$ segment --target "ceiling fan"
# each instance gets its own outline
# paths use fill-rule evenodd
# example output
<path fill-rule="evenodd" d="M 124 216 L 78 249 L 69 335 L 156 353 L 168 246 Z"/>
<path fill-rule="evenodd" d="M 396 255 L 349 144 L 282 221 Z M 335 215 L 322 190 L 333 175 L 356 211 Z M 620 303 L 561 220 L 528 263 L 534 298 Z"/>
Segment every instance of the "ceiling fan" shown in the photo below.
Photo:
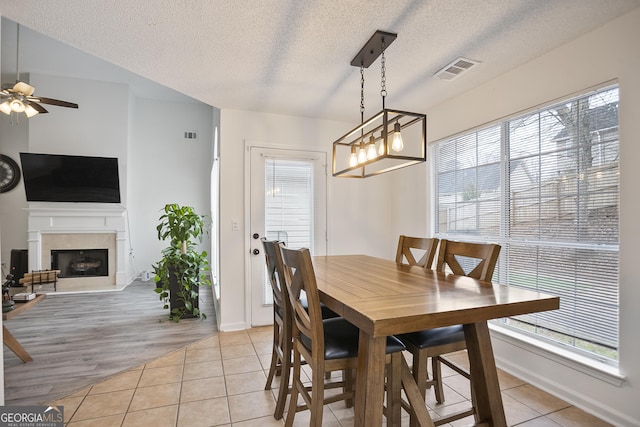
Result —
<path fill-rule="evenodd" d="M 45 104 L 70 108 L 78 108 L 78 104 L 73 103 L 50 98 L 41 97 L 33 95 L 35 88 L 27 83 L 20 81 L 19 68 L 19 43 L 20 25 L 17 23 L 17 38 L 16 61 L 16 83 L 11 87 L 3 88 L 0 92 L 0 111 L 5 114 L 10 115 L 13 113 L 24 113 L 29 118 L 41 113 L 49 113 L 41 104 Z"/>

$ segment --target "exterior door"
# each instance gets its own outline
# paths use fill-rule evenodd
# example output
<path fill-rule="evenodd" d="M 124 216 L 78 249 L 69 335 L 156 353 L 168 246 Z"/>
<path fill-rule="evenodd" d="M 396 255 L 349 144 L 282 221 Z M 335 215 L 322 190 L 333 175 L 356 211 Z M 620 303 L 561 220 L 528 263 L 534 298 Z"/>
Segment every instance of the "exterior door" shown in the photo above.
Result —
<path fill-rule="evenodd" d="M 272 291 L 265 274 L 266 270 L 261 238 L 283 241 L 290 248 L 309 248 L 313 256 L 326 254 L 326 153 L 250 147 L 250 238 L 251 325 L 256 326 L 273 323 Z"/>

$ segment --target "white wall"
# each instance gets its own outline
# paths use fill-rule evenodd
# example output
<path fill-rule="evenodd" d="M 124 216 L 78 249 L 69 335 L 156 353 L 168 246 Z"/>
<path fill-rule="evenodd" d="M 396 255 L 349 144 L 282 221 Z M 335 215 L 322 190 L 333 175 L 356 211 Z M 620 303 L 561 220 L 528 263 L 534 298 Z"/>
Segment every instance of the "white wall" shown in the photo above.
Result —
<path fill-rule="evenodd" d="M 620 250 L 620 372 L 627 376 L 623 386 L 615 386 L 545 357 L 532 354 L 509 342 L 494 336 L 494 347 L 499 365 L 524 377 L 527 381 L 550 391 L 618 426 L 640 426 L 640 364 L 640 342 L 637 331 L 640 301 L 640 279 L 637 266 L 637 243 L 640 239 L 640 201 L 636 184 L 640 181 L 640 169 L 637 164 L 640 159 L 640 72 L 640 50 L 637 45 L 640 38 L 640 8 L 632 12 L 599 29 L 464 94 L 427 111 L 431 141 L 492 121 L 513 113 L 572 94 L 613 79 L 618 79 L 620 88 L 620 169 L 621 173 Z"/>
<path fill-rule="evenodd" d="M 12 126 L 7 115 L 0 116 L 0 143 L 3 151 L 19 162 L 19 151 L 59 154 L 118 157 L 119 165 L 122 205 L 127 209 L 127 223 L 130 238 L 127 247 L 133 251 L 127 262 L 127 281 L 131 281 L 144 270 L 151 270 L 151 265 L 159 259 L 163 244 L 158 241 L 155 229 L 161 208 L 167 203 L 174 202 L 194 206 L 199 213 L 207 215 L 210 211 L 210 183 L 213 107 L 198 103 L 170 102 L 135 98 L 125 84 L 34 74 L 30 78 L 38 94 L 79 104 L 79 110 L 50 106 L 48 114 L 40 114 L 28 120 L 22 116 L 18 126 Z M 27 206 L 22 180 L 16 189 L 1 195 L 0 216 L 2 223 L 2 259 L 9 265 L 10 248 L 27 248 L 27 215 L 24 210 Z M 197 140 L 190 141 L 184 139 L 184 131 L 197 131 Z M 201 249 L 209 251 L 209 240 L 205 238 Z M 41 206 L 42 202 L 30 204 Z"/>
<path fill-rule="evenodd" d="M 220 185 L 221 201 L 220 225 L 221 254 L 220 280 L 222 306 L 218 321 L 221 330 L 243 329 L 250 326 L 246 305 L 248 284 L 245 275 L 245 264 L 248 260 L 247 236 L 250 231 L 245 223 L 244 188 L 244 141 L 257 142 L 265 146 L 285 146 L 327 152 L 327 160 L 331 159 L 332 142 L 358 123 L 345 123 L 232 110 L 221 110 L 221 181 Z M 335 178 L 331 177 L 329 163 L 328 196 L 328 254 L 365 253 L 381 256 L 389 256 L 387 248 L 395 245 L 396 237 L 391 237 L 389 230 L 389 207 L 390 173 L 364 180 Z M 231 231 L 232 220 L 240 220 L 240 231 Z"/>
<path fill-rule="evenodd" d="M 132 103 L 132 142 L 129 147 L 129 176 L 128 187 L 131 195 L 127 203 L 129 215 L 130 240 L 132 252 L 132 265 L 136 276 L 146 270 L 152 270 L 152 265 L 161 258 L 161 250 L 169 244 L 158 241 L 156 227 L 162 210 L 167 202 L 191 206 L 201 215 L 210 215 L 210 179 L 212 160 L 212 135 L 213 107 L 201 104 L 166 102 L 137 98 Z M 200 245 L 200 250 L 210 251 L 210 242 L 208 234 Z M 198 136 L 195 140 L 184 139 L 184 131 L 195 131 Z"/>

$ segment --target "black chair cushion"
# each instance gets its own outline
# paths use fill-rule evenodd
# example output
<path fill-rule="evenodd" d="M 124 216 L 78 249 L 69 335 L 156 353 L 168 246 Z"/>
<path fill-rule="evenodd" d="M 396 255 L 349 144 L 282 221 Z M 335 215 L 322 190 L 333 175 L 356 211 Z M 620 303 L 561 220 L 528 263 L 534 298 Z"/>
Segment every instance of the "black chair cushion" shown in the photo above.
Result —
<path fill-rule="evenodd" d="M 338 317 L 340 316 L 327 307 L 326 307 L 324 303 L 320 302 L 321 307 L 322 317 L 324 319 L 328 319 Z M 308 311 L 308 303 L 306 298 L 306 294 L 301 294 L 300 298 L 300 302 L 303 307 Z"/>
<path fill-rule="evenodd" d="M 465 340 L 464 333 L 462 325 L 453 325 L 455 326 L 450 326 L 425 330 L 421 331 L 398 335 L 398 338 L 404 343 L 421 349 L 429 347 L 458 342 Z"/>
<path fill-rule="evenodd" d="M 340 316 L 328 319 L 323 320 L 325 347 L 325 360 L 357 357 L 358 351 L 359 329 Z M 394 336 L 387 337 L 386 352 L 388 354 L 406 349 L 403 343 Z M 311 340 L 307 337 L 301 334 L 301 341 L 306 348 L 311 352 Z"/>

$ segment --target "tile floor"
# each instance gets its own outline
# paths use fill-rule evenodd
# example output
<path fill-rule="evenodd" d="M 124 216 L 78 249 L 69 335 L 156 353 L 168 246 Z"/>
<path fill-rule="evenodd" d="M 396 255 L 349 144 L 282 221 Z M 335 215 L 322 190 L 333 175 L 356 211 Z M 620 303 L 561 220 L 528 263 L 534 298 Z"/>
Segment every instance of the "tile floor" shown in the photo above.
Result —
<path fill-rule="evenodd" d="M 263 390 L 270 359 L 272 331 L 270 326 L 240 332 L 218 333 L 140 366 L 121 373 L 49 404 L 64 406 L 66 425 L 70 427 L 96 426 L 143 427 L 255 426 L 281 426 L 284 422 L 273 419 L 277 381 L 271 391 Z M 573 426 L 577 427 L 608 426 L 610 425 L 512 376 L 500 371 L 500 381 L 508 426 L 535 427 Z M 445 371 L 445 405 L 436 405 L 432 394 L 427 399 L 427 404 L 435 414 L 442 415 L 468 404 L 469 394 L 468 381 L 451 371 Z M 353 425 L 353 413 L 340 401 L 325 408 L 323 425 L 340 427 Z M 296 414 L 294 426 L 303 426 L 308 424 L 307 411 Z M 470 420 L 459 420 L 450 427 L 469 425 Z M 467 355 L 459 354 L 457 361 L 462 364 Z M 403 414 L 403 425 L 408 424 L 408 416 Z"/>

